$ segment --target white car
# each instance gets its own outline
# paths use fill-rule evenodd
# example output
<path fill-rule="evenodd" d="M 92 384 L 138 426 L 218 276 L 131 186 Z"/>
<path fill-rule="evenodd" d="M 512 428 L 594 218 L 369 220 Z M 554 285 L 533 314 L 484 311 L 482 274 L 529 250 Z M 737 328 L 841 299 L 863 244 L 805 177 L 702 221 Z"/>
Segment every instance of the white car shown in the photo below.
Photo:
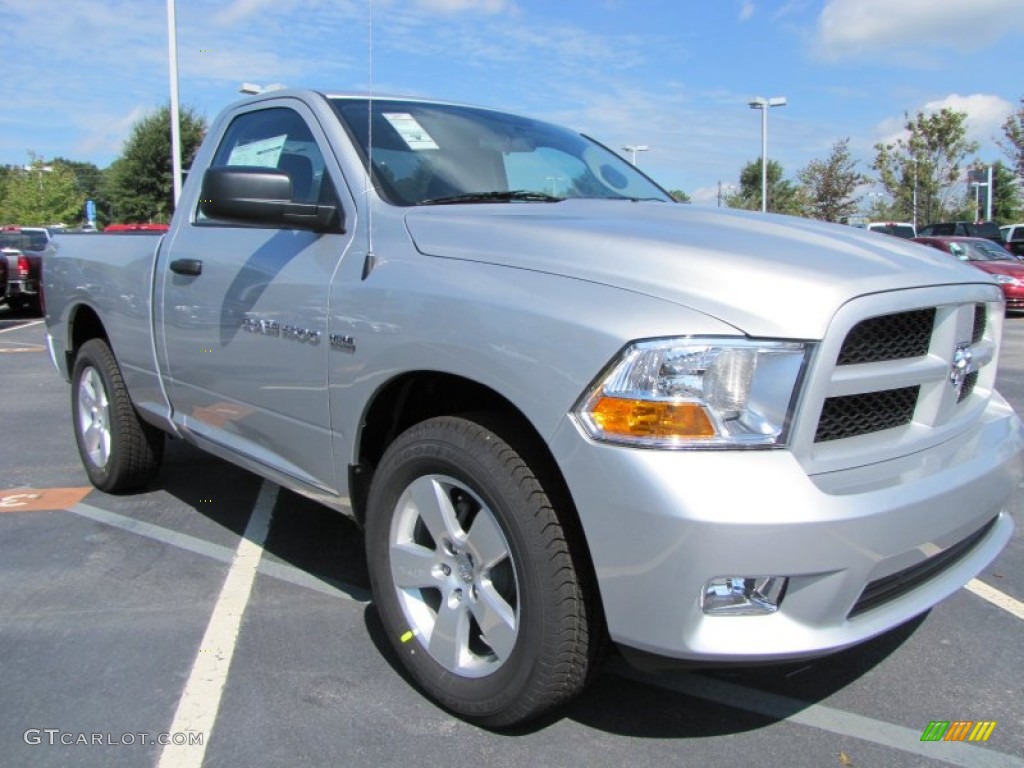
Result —
<path fill-rule="evenodd" d="M 1024 224 L 1013 224 L 1000 227 L 1006 248 L 1019 257 L 1024 257 Z"/>
<path fill-rule="evenodd" d="M 868 231 L 877 232 L 907 239 L 913 238 L 917 236 L 916 228 L 912 223 L 904 222 L 869 222 L 866 226 Z"/>

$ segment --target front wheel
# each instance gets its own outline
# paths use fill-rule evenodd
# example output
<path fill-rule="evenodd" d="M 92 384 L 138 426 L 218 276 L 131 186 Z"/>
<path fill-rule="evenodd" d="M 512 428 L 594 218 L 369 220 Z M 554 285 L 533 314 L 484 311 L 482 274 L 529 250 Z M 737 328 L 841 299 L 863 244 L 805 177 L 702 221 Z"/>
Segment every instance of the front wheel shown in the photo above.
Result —
<path fill-rule="evenodd" d="M 147 484 L 158 471 L 163 455 L 164 437 L 162 432 L 141 421 L 131 402 L 119 368 L 112 352 L 104 339 L 93 339 L 83 344 L 75 359 L 72 375 L 72 408 L 75 437 L 81 460 L 92 483 L 101 490 L 109 492 L 125 491 Z"/>
<path fill-rule="evenodd" d="M 412 677 L 435 701 L 462 717 L 488 726 L 503 727 L 531 719 L 575 696 L 588 679 L 595 622 L 582 579 L 581 550 L 537 476 L 521 455 L 493 431 L 465 418 L 441 417 L 414 426 L 394 440 L 377 467 L 369 495 L 366 532 L 369 568 L 375 603 L 392 644 Z"/>

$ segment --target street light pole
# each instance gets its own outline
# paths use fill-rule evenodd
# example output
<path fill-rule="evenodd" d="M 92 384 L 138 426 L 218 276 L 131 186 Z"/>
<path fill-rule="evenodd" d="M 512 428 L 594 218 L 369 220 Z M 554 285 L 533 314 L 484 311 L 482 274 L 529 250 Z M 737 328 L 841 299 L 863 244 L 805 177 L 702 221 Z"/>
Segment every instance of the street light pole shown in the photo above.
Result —
<path fill-rule="evenodd" d="M 723 198 L 723 194 L 736 189 L 735 185 L 729 184 L 724 185 L 720 179 L 718 182 L 717 207 L 722 207 Z"/>
<path fill-rule="evenodd" d="M 634 166 L 637 164 L 637 153 L 647 151 L 650 149 L 647 145 L 625 145 L 622 149 L 632 153 L 631 162 Z"/>
<path fill-rule="evenodd" d="M 987 184 L 986 207 L 986 221 L 992 221 L 993 189 L 993 166 L 989 164 L 987 174 Z"/>
<path fill-rule="evenodd" d="M 785 97 L 755 97 L 749 103 L 749 108 L 761 110 L 762 114 L 762 150 L 761 154 L 762 160 L 762 212 L 767 212 L 767 126 L 768 112 L 771 107 L 779 107 L 784 106 L 788 103 Z"/>
<path fill-rule="evenodd" d="M 176 207 L 181 194 L 182 182 L 181 139 L 180 133 L 177 54 L 175 0 L 167 0 L 168 37 L 170 95 L 170 113 L 172 152 L 173 202 Z"/>
<path fill-rule="evenodd" d="M 982 169 L 972 169 L 968 170 L 968 178 L 969 186 L 975 190 L 975 216 L 978 221 L 991 221 L 992 215 L 993 166 L 989 165 L 983 175 Z M 980 187 L 986 187 L 986 199 L 984 209 L 984 220 L 982 217 L 982 207 L 980 197 Z"/>

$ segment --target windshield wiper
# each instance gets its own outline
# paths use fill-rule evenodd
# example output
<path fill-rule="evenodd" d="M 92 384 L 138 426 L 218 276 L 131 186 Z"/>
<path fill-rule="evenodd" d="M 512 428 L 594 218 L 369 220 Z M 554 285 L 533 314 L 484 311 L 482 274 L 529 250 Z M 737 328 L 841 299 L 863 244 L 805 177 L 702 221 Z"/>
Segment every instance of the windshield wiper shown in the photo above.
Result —
<path fill-rule="evenodd" d="M 510 202 L 515 201 L 538 202 L 559 202 L 565 199 L 540 192 L 523 190 L 510 190 L 508 191 L 473 192 L 427 199 L 420 202 L 416 205 L 438 205 L 485 202 Z"/>

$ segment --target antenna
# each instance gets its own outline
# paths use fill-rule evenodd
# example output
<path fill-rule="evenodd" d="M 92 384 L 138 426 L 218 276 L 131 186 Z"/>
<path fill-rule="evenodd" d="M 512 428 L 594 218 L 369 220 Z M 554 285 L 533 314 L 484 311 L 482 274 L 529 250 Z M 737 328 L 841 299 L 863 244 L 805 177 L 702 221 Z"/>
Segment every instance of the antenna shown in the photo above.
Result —
<path fill-rule="evenodd" d="M 364 200 L 366 204 L 367 216 L 367 250 L 362 273 L 362 279 L 366 279 L 372 271 L 376 262 L 373 245 L 374 236 L 372 187 L 373 157 L 373 96 L 374 80 L 373 57 L 373 25 L 374 21 L 373 0 L 368 0 L 368 75 L 367 124 L 366 185 L 364 192 Z"/>

